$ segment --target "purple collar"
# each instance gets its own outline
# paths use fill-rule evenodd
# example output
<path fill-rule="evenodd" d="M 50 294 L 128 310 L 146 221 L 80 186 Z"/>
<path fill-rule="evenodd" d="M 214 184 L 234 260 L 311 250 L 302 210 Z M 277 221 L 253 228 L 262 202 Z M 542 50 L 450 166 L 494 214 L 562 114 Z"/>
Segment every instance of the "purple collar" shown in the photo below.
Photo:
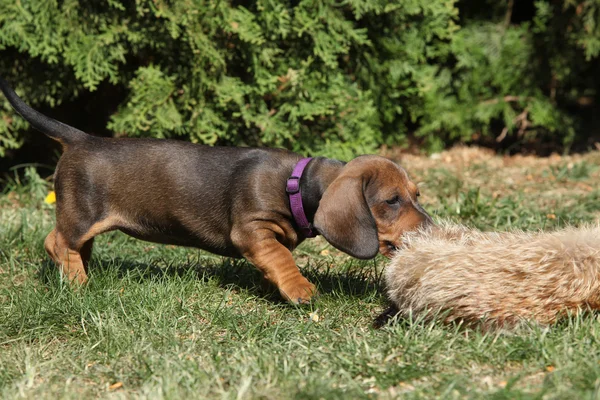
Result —
<path fill-rule="evenodd" d="M 286 190 L 289 196 L 290 207 L 296 224 L 300 227 L 304 235 L 308 238 L 316 237 L 318 234 L 313 228 L 312 224 L 308 222 L 303 206 L 300 185 L 300 179 L 305 168 L 312 158 L 303 158 L 296 164 L 290 177 L 287 181 Z"/>

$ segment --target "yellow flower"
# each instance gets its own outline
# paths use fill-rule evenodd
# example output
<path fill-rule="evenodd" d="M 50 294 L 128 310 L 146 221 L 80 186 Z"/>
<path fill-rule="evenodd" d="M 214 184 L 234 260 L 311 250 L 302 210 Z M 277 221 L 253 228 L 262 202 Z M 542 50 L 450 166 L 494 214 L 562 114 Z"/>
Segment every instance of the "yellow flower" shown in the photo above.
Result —
<path fill-rule="evenodd" d="M 55 191 L 50 191 L 46 197 L 44 201 L 47 204 L 52 204 L 56 202 L 56 196 Z"/>
<path fill-rule="evenodd" d="M 314 322 L 320 322 L 318 321 L 322 318 L 318 315 L 318 310 L 309 313 L 309 318 Z"/>

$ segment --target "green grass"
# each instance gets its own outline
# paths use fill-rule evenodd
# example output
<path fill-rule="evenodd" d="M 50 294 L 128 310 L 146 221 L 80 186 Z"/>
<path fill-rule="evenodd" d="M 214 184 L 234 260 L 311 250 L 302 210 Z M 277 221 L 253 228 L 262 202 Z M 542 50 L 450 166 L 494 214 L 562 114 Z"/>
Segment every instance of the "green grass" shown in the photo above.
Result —
<path fill-rule="evenodd" d="M 511 334 L 485 333 L 421 321 L 418 316 L 376 330 L 370 327 L 375 317 L 387 306 L 380 276 L 386 260 L 359 262 L 338 253 L 320 239 L 310 241 L 295 252 L 305 274 L 320 287 L 321 295 L 311 306 L 295 307 L 282 302 L 272 290 L 263 286 L 260 276 L 250 265 L 194 250 L 141 242 L 119 233 L 102 234 L 96 242 L 88 286 L 73 290 L 63 281 L 43 251 L 43 239 L 52 227 L 53 207 L 42 203 L 49 184 L 30 170 L 23 181 L 10 180 L 0 200 L 0 398 L 85 398 L 89 397 L 180 398 L 433 398 L 565 398 L 597 398 L 600 384 L 600 324 L 595 315 L 572 317 L 547 330 L 532 326 Z M 437 218 L 445 217 L 484 229 L 549 229 L 599 220 L 600 212 L 598 153 L 591 153 L 580 160 L 554 160 L 498 167 L 502 159 L 480 160 L 463 167 L 438 162 L 408 169 L 421 184 L 424 204 Z"/>

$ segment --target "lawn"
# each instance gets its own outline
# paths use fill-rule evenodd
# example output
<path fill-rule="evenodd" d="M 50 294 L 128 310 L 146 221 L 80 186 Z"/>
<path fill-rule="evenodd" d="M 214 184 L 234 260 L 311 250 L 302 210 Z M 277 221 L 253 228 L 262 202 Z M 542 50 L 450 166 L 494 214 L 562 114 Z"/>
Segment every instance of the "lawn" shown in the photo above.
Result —
<path fill-rule="evenodd" d="M 8 398 L 252 398 L 512 398 L 597 398 L 600 385 L 600 320 L 593 314 L 569 318 L 550 328 L 525 327 L 514 333 L 487 333 L 415 320 L 403 320 L 378 330 L 371 327 L 374 319 L 387 306 L 381 279 L 386 260 L 356 261 L 336 251 L 319 238 L 304 243 L 295 253 L 305 275 L 320 287 L 321 295 L 311 306 L 297 307 L 281 302 L 274 292 L 262 284 L 260 275 L 248 264 L 195 250 L 141 242 L 119 233 L 102 234 L 96 242 L 88 286 L 74 291 L 63 281 L 44 253 L 43 241 L 53 224 L 53 206 L 43 203 L 51 185 L 28 169 L 24 178 L 8 182 L 0 200 L 0 398 Z M 400 162 L 420 185 L 424 207 L 437 219 L 447 218 L 486 230 L 550 229 L 600 220 L 600 151 L 572 157 L 500 157 L 483 150 L 459 148 L 429 157 L 401 155 Z"/>

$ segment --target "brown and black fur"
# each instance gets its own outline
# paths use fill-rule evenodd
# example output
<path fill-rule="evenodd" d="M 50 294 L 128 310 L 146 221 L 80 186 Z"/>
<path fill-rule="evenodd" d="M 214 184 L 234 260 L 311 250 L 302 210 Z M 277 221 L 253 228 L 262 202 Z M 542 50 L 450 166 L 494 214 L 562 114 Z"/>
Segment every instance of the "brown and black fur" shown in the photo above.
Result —
<path fill-rule="evenodd" d="M 69 280 L 84 283 L 87 279 L 87 268 L 95 235 L 117 229 L 139 239 L 160 243 L 196 247 L 224 256 L 244 257 L 258 268 L 270 282 L 276 285 L 284 298 L 293 302 L 309 301 L 316 288 L 300 273 L 290 252 L 305 239 L 293 220 L 285 187 L 294 165 L 303 157 L 290 151 L 261 148 L 213 147 L 169 140 L 94 137 L 43 115 L 26 105 L 0 77 L 0 88 L 16 110 L 37 129 L 61 143 L 64 151 L 55 171 L 56 211 L 56 228 L 46 237 L 45 248 Z M 304 205 L 309 221 L 335 247 L 357 258 L 372 258 L 380 251 L 386 255 L 397 246 L 402 233 L 430 222 L 430 218 L 417 202 L 418 191 L 404 170 L 393 162 L 378 156 L 361 156 L 347 163 L 319 157 L 310 162 L 300 182 Z"/>

